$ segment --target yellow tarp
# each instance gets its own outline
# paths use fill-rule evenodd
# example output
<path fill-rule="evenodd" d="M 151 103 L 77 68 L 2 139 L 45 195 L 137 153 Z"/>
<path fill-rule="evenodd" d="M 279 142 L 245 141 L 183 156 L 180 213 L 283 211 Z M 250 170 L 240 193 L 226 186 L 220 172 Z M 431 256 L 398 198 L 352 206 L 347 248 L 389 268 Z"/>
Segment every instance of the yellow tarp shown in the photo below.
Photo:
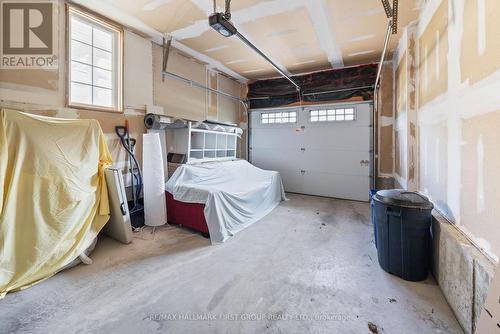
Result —
<path fill-rule="evenodd" d="M 68 120 L 31 115 L 12 110 L 2 109 L 0 113 L 0 299 L 8 292 L 28 287 L 55 274 L 59 270 L 79 256 L 92 242 L 109 218 L 109 207 L 107 191 L 103 169 L 111 164 L 111 158 L 99 123 L 95 120 Z"/>

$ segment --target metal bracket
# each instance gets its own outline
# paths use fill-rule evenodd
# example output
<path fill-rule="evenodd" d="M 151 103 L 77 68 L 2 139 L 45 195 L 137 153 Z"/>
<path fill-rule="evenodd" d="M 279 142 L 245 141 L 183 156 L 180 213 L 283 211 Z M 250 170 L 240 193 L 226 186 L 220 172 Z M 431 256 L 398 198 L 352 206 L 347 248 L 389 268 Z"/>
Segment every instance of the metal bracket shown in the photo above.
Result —
<path fill-rule="evenodd" d="M 172 41 L 172 36 L 171 38 L 170 34 L 166 40 L 164 36 L 163 38 L 163 42 L 162 46 L 163 50 L 162 55 L 163 56 L 162 63 L 162 82 L 164 82 L 165 78 L 165 77 L 164 73 L 167 71 L 167 67 L 170 50 L 170 48 Z"/>
<path fill-rule="evenodd" d="M 397 34 L 398 30 L 398 0 L 393 0 L 392 17 L 392 34 Z"/>
<path fill-rule="evenodd" d="M 388 18 L 392 17 L 392 10 L 391 6 L 389 2 L 389 0 L 381 0 L 383 6 L 387 17 Z"/>

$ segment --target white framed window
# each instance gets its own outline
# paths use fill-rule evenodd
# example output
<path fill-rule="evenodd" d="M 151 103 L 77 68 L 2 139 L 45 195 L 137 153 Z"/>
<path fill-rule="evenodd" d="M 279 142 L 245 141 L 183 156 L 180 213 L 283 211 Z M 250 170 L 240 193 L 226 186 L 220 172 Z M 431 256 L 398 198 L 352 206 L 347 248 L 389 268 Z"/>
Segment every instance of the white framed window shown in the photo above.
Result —
<path fill-rule="evenodd" d="M 123 29 L 71 6 L 68 7 L 68 106 L 109 111 L 122 112 L 122 95 Z"/>
<path fill-rule="evenodd" d="M 261 113 L 261 123 L 264 124 L 279 124 L 296 123 L 297 121 L 297 112 L 293 111 L 289 112 L 277 112 L 265 113 Z"/>
<path fill-rule="evenodd" d="M 348 108 L 335 108 L 316 110 L 309 110 L 309 118 L 310 122 L 325 122 L 348 121 L 355 121 L 355 110 L 352 106 Z"/>

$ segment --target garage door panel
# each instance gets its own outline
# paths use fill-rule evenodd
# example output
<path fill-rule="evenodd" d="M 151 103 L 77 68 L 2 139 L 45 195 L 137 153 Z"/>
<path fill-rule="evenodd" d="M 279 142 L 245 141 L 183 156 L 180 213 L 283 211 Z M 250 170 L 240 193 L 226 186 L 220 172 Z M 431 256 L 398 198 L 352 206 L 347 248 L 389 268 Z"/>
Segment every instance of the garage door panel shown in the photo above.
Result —
<path fill-rule="evenodd" d="M 302 156 L 302 152 L 297 149 L 280 149 L 280 150 L 264 148 L 258 149 L 252 149 L 251 152 L 252 159 L 252 163 L 261 168 L 262 168 L 280 171 L 283 170 L 287 170 L 300 171 L 299 164 L 298 164 L 301 160 Z"/>
<path fill-rule="evenodd" d="M 297 112 L 297 124 L 260 124 L 260 112 L 251 112 L 251 125 L 250 150 L 251 162 L 258 167 L 280 171 L 286 191 L 313 195 L 367 201 L 370 187 L 370 168 L 368 162 L 371 157 L 370 149 L 371 137 L 371 107 L 369 103 L 355 104 L 350 104 L 349 108 L 356 108 L 356 120 L 350 121 L 310 122 L 309 108 L 289 109 Z M 331 106 L 318 106 L 319 110 L 328 110 L 335 109 L 335 113 L 340 109 L 348 107 L 339 104 Z M 264 112 L 273 112 L 268 109 Z"/>
<path fill-rule="evenodd" d="M 306 173 L 302 177 L 302 185 L 303 193 L 329 197 L 340 198 L 363 201 L 368 201 L 369 199 L 368 190 L 370 186 L 370 181 L 369 176 L 360 177 L 360 176 L 323 173 Z"/>
<path fill-rule="evenodd" d="M 292 148 L 301 147 L 303 140 L 303 133 L 295 131 L 295 126 L 294 128 L 286 127 L 288 128 L 272 127 L 271 126 L 266 128 L 261 128 L 257 130 L 252 130 L 252 148 Z"/>
<path fill-rule="evenodd" d="M 346 149 L 344 150 L 365 148 L 369 142 L 370 138 L 369 132 L 366 127 L 335 127 L 307 128 L 306 126 L 303 136 L 304 147 L 309 148 L 315 148 L 319 149 L 323 148 L 328 149 Z"/>
<path fill-rule="evenodd" d="M 284 171 L 280 171 L 280 173 L 282 180 L 284 188 L 286 192 L 303 193 L 303 182 L 304 180 L 300 177 L 302 176 L 300 172 L 301 171 L 297 171 L 285 170 Z"/>
<path fill-rule="evenodd" d="M 369 175 L 369 166 L 362 162 L 370 160 L 370 153 L 367 151 L 341 150 L 327 150 L 307 149 L 302 156 L 301 159 L 300 165 L 303 170 L 314 172 L 325 172 L 324 166 L 327 166 L 327 171 L 335 174 L 364 176 Z"/>

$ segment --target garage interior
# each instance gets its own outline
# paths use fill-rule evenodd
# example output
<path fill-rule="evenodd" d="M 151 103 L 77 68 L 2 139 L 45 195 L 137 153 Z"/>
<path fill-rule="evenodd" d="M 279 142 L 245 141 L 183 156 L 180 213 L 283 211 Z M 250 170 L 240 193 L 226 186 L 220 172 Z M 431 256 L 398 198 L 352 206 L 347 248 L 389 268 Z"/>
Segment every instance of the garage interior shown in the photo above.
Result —
<path fill-rule="evenodd" d="M 500 14 L 498 0 L 55 0 L 21 1 L 1 0 L 0 119 L 0 333 L 150 333 L 495 333 L 500 331 L 500 277 L 495 276 L 500 251 L 499 212 L 494 208 L 500 201 L 500 132 L 500 25 L 494 21 Z"/>

